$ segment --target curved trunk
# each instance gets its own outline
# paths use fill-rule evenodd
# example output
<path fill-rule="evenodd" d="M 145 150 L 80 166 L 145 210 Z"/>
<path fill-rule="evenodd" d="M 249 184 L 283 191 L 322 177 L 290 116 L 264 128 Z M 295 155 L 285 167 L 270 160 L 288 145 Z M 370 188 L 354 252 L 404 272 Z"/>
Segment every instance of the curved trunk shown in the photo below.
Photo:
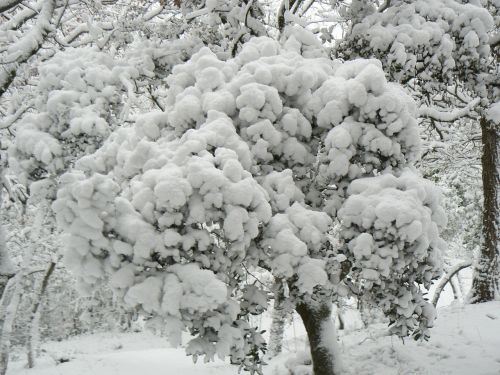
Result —
<path fill-rule="evenodd" d="M 452 267 L 440 281 L 437 285 L 434 295 L 431 302 L 435 306 L 436 306 L 442 292 L 447 283 L 450 283 L 453 289 L 455 299 L 458 299 L 457 293 L 452 282 L 452 278 L 456 275 L 462 270 L 471 266 L 473 264 L 470 262 L 463 262 Z"/>
<path fill-rule="evenodd" d="M 495 294 L 498 290 L 499 276 L 499 263 L 500 243 L 499 245 L 500 229 L 500 131 L 496 125 L 492 122 L 483 117 L 481 121 L 483 150 L 482 159 L 482 173 L 484 200 L 483 207 L 483 239 L 481 247 L 481 251 L 475 267 L 472 288 L 470 295 L 470 303 L 477 303 L 491 301 L 495 299 Z"/>
<path fill-rule="evenodd" d="M 335 364 L 337 363 L 338 359 L 335 354 L 336 341 L 334 324 L 331 318 L 331 304 L 326 303 L 315 305 L 304 303 L 296 305 L 296 310 L 303 322 L 307 333 L 310 346 L 314 375 L 338 375 Z"/>

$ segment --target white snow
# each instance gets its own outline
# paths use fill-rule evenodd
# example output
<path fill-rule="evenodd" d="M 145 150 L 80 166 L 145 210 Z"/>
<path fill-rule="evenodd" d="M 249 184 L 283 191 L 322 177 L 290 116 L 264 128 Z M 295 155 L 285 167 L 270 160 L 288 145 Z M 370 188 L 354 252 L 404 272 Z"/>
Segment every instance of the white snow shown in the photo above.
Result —
<path fill-rule="evenodd" d="M 500 301 L 474 305 L 453 305 L 439 309 L 436 323 L 429 342 L 408 340 L 404 342 L 386 335 L 387 327 L 383 324 L 376 324 L 360 330 L 339 331 L 338 339 L 338 349 L 342 359 L 343 375 L 483 375 L 498 375 L 500 367 L 500 312 Z M 193 375 L 233 375 L 238 373 L 237 367 L 220 360 L 206 364 L 200 362 L 195 365 L 182 348 L 175 349 L 168 346 L 166 339 L 145 332 L 123 334 L 111 333 L 82 336 L 61 342 L 42 343 L 42 357 L 34 369 L 24 369 L 25 360 L 23 351 L 14 350 L 12 365 L 6 375 L 135 375 L 139 374 L 158 375 L 172 374 Z M 285 333 L 284 352 L 264 367 L 264 375 L 311 374 L 311 366 L 302 364 L 309 356 L 303 353 L 305 336 L 303 327 L 295 315 L 293 325 L 289 325 Z M 56 365 L 56 360 L 65 358 L 70 361 Z M 287 367 L 292 367 L 295 372 L 288 372 Z"/>

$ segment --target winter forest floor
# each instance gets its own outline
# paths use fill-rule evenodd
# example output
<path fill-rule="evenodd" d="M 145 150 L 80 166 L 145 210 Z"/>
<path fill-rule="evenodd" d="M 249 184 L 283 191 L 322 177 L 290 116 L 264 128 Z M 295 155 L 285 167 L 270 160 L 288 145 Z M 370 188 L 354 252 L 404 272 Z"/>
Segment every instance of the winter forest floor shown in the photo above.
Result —
<path fill-rule="evenodd" d="M 484 304 L 463 306 L 458 304 L 438 309 L 438 317 L 429 342 L 416 342 L 407 339 L 404 344 L 398 339 L 385 336 L 385 326 L 381 324 L 372 325 L 367 330 L 352 330 L 339 335 L 340 350 L 345 374 L 354 375 L 400 375 L 500 375 L 500 301 Z M 239 373 L 237 368 L 221 361 L 205 365 L 201 363 L 194 364 L 182 349 L 169 348 L 165 339 L 148 333 L 115 334 L 111 333 L 78 337 L 64 342 L 50 342 L 42 345 L 43 353 L 35 368 L 30 370 L 24 368 L 25 360 L 20 354 L 13 353 L 13 361 L 7 375 L 213 375 L 231 375 Z M 304 349 L 304 339 L 301 328 L 296 321 L 287 331 L 284 344 L 285 352 L 270 362 L 264 371 L 266 375 L 280 375 L 289 374 L 284 363 Z M 296 366 L 293 375 L 305 375 L 309 373 L 307 368 Z M 67 362 L 55 364 L 62 359 Z"/>

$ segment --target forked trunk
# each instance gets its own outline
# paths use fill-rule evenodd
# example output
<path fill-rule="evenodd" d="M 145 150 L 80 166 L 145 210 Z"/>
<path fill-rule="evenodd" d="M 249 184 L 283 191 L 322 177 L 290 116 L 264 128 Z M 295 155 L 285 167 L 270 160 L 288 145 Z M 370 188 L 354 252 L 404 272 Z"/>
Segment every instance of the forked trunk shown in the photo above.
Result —
<path fill-rule="evenodd" d="M 481 121 L 483 151 L 482 158 L 482 174 L 484 198 L 483 211 L 483 239 L 479 256 L 475 268 L 471 293 L 470 298 L 470 303 L 478 303 L 491 301 L 495 298 L 495 294 L 498 289 L 499 277 L 499 259 L 500 247 L 499 243 L 500 229 L 500 132 L 497 126 L 483 117 Z"/>
<path fill-rule="evenodd" d="M 340 375 L 336 370 L 337 358 L 335 358 L 335 347 L 336 343 L 335 332 L 335 327 L 331 317 L 331 304 L 322 304 L 314 305 L 303 303 L 296 305 L 296 310 L 301 317 L 307 333 L 310 346 L 314 375 Z"/>

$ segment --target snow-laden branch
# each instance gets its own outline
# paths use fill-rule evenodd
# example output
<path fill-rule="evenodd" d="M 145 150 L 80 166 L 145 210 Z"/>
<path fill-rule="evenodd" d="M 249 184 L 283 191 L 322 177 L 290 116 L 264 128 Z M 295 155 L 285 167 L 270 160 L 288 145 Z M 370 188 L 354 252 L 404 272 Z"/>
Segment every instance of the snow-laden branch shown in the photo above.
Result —
<path fill-rule="evenodd" d="M 144 21 L 148 21 L 156 17 L 162 13 L 165 8 L 165 4 L 164 4 L 159 7 L 148 12 L 149 13 L 144 14 L 143 19 Z"/>
<path fill-rule="evenodd" d="M 210 13 L 210 9 L 205 7 L 198 10 L 193 11 L 186 15 L 185 18 L 188 21 L 195 18 L 205 15 L 209 13 Z"/>
<path fill-rule="evenodd" d="M 2 129 L 6 129 L 13 125 L 30 107 L 30 105 L 28 104 L 24 104 L 20 108 L 19 107 L 15 113 L 5 117 L 1 122 L 0 120 L 0 130 Z"/>
<path fill-rule="evenodd" d="M 0 0 L 0 13 L 1 13 L 13 8 L 23 2 L 23 0 Z"/>
<path fill-rule="evenodd" d="M 36 54 L 52 29 L 51 24 L 51 20 L 55 10 L 56 4 L 56 0 L 46 0 L 41 9 L 36 23 L 28 33 L 15 43 L 10 46 L 7 50 L 7 56 L 0 63 L 2 65 L 0 68 L 0 97 L 6 91 L 14 79 L 21 64 L 25 63 L 29 58 Z"/>
<path fill-rule="evenodd" d="M 117 22 L 98 22 L 94 24 L 84 23 L 77 26 L 67 35 L 64 38 L 56 37 L 56 41 L 60 44 L 64 46 L 78 47 L 92 43 L 96 41 L 93 35 L 97 32 L 103 33 L 107 32 L 108 34 L 101 43 L 100 48 L 107 43 L 113 32 L 120 28 L 119 23 Z M 165 5 L 162 5 L 144 14 L 138 19 L 134 21 L 134 25 L 140 25 L 160 15 L 165 10 Z M 85 38 L 78 43 L 75 43 L 80 37 L 89 33 L 91 37 Z"/>
<path fill-rule="evenodd" d="M 39 12 L 43 4 L 43 0 L 40 0 L 30 8 L 26 8 L 18 12 L 14 15 L 7 21 L 0 25 L 0 30 L 4 31 L 11 30 L 17 30 L 29 20 L 36 16 Z"/>
<path fill-rule="evenodd" d="M 457 108 L 451 111 L 441 111 L 435 108 L 426 106 L 422 106 L 419 110 L 418 115 L 422 118 L 429 118 L 441 122 L 453 122 L 459 119 L 468 115 L 481 100 L 477 98 L 472 101 L 466 106 L 462 108 Z"/>
<path fill-rule="evenodd" d="M 61 44 L 69 46 L 73 42 L 81 36 L 81 35 L 86 34 L 91 32 L 89 25 L 89 24 L 85 23 L 78 26 L 74 29 L 63 39 L 58 39 L 58 40 Z M 110 23 L 100 23 L 96 25 L 96 26 L 104 31 L 110 31 L 114 29 L 113 25 Z"/>

